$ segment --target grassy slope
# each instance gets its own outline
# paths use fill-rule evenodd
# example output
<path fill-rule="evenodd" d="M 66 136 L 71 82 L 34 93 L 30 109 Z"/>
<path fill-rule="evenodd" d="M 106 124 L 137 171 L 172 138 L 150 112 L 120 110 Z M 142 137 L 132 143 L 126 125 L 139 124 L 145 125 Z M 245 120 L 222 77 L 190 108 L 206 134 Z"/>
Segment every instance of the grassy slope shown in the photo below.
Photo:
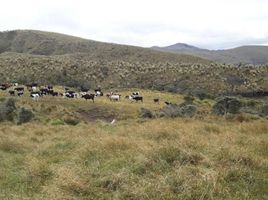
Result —
<path fill-rule="evenodd" d="M 0 32 L 0 53 L 12 52 L 36 55 L 43 55 L 50 56 L 70 54 L 84 53 L 88 54 L 85 56 L 94 60 L 98 59 L 113 60 L 149 61 L 147 62 L 162 61 L 187 62 L 211 63 L 207 60 L 203 59 L 197 57 L 185 55 L 181 55 L 166 53 L 159 52 L 148 48 L 144 48 L 132 46 L 100 42 L 81 38 L 68 35 L 50 32 L 39 31 L 33 30 L 19 30 L 15 31 L 5 32 Z"/>
<path fill-rule="evenodd" d="M 79 100 L 70 100 L 59 98 L 46 97 L 37 102 L 31 101 L 27 96 L 17 100 L 17 104 L 33 108 L 37 116 L 36 121 L 24 125 L 18 126 L 5 123 L 0 125 L 0 199 L 244 199 L 267 199 L 267 169 L 268 161 L 267 156 L 268 140 L 267 136 L 268 130 L 267 120 L 259 120 L 240 123 L 210 116 L 203 119 L 158 119 L 145 121 L 138 118 L 138 111 L 141 106 L 153 109 L 158 109 L 163 106 L 163 102 L 159 105 L 151 102 L 154 97 L 159 97 L 163 101 L 182 102 L 182 96 L 178 95 L 141 90 L 145 98 L 145 103 L 130 103 L 125 100 L 121 102 L 110 102 L 105 97 L 97 99 L 95 104 Z M 116 113 L 118 121 L 112 125 L 104 121 L 88 122 L 82 122 L 76 126 L 62 125 L 59 120 L 66 115 L 74 115 L 78 109 L 89 110 L 100 106 L 106 110 L 105 116 L 108 112 Z M 212 102 L 200 101 L 197 102 L 204 111 L 208 111 Z M 130 93 L 126 91 L 124 95 Z"/>

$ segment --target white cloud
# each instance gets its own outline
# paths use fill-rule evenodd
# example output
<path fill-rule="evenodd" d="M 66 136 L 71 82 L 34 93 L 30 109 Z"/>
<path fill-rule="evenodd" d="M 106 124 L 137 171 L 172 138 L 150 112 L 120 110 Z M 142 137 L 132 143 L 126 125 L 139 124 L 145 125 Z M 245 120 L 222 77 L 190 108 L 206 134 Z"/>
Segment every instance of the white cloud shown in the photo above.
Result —
<path fill-rule="evenodd" d="M 163 46 L 179 42 L 183 42 L 207 48 L 213 49 L 235 47 L 233 46 L 248 44 L 268 44 L 268 1 L 264 0 L 158 0 L 61 0 L 41 0 L 37 1 L 31 0 L 10 0 L 1 2 L 0 15 L 0 30 L 25 29 L 37 29 L 64 33 L 101 41 L 111 42 L 143 46 L 149 46 L 158 45 Z"/>

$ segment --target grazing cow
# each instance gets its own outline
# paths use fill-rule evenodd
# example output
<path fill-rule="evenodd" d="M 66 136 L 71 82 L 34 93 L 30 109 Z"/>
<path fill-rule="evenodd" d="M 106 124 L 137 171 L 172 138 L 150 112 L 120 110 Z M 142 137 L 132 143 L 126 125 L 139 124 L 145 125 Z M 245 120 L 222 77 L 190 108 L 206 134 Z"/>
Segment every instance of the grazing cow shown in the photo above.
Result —
<path fill-rule="evenodd" d="M 100 88 L 99 89 L 95 89 L 95 95 L 98 96 L 103 96 L 103 93 Z"/>
<path fill-rule="evenodd" d="M 98 96 L 103 96 L 103 92 L 99 91 L 96 91 L 95 95 Z"/>
<path fill-rule="evenodd" d="M 132 96 L 139 96 L 140 94 L 140 92 L 132 92 Z"/>
<path fill-rule="evenodd" d="M 24 93 L 25 92 L 21 90 L 17 92 L 17 94 L 19 97 L 23 95 Z"/>
<path fill-rule="evenodd" d="M 143 102 L 143 97 L 141 96 L 132 96 L 132 100 L 135 100 L 136 102 L 140 101 Z"/>
<path fill-rule="evenodd" d="M 7 83 L 3 83 L 5 84 L 1 84 L 0 89 L 5 90 L 12 86 L 13 85 L 11 85 Z"/>
<path fill-rule="evenodd" d="M 90 100 L 90 99 L 94 102 L 95 95 L 93 94 L 87 94 L 80 96 L 86 100 Z"/>
<path fill-rule="evenodd" d="M 59 93 L 54 91 L 53 90 L 50 94 L 53 96 L 59 96 Z"/>
<path fill-rule="evenodd" d="M 154 103 L 159 103 L 159 98 L 155 98 L 153 99 Z"/>
<path fill-rule="evenodd" d="M 53 86 L 52 85 L 48 85 L 47 88 L 49 90 L 53 90 Z"/>
<path fill-rule="evenodd" d="M 121 95 L 117 94 L 114 94 L 110 95 L 109 99 L 110 97 L 110 101 L 120 101 L 120 99 Z"/>
<path fill-rule="evenodd" d="M 74 96 L 75 98 L 74 93 L 71 93 L 67 92 L 63 94 L 63 97 L 72 98 L 74 98 Z"/>
<path fill-rule="evenodd" d="M 26 87 L 27 85 L 27 89 L 29 92 L 36 91 L 37 91 L 37 88 L 38 84 L 37 83 L 33 83 L 31 84 L 27 84 Z"/>
<path fill-rule="evenodd" d="M 133 92 L 132 95 L 128 96 L 125 96 L 126 99 L 130 99 L 129 100 L 138 102 L 139 101 L 143 102 L 143 97 L 138 95 L 140 93 L 138 92 Z M 134 94 L 136 95 L 133 95 Z"/>
<path fill-rule="evenodd" d="M 32 89 L 33 92 L 36 92 L 37 91 L 37 87 L 35 86 L 33 86 Z"/>
<path fill-rule="evenodd" d="M 78 94 L 73 91 L 67 91 L 69 92 L 65 92 L 63 95 L 63 97 L 72 98 L 78 98 Z"/>
<path fill-rule="evenodd" d="M 41 96 L 40 92 L 31 92 L 30 97 L 33 97 L 31 98 L 35 101 L 39 100 L 40 95 Z"/>
<path fill-rule="evenodd" d="M 18 92 L 20 91 L 24 91 L 24 87 L 17 87 L 13 89 Z"/>
<path fill-rule="evenodd" d="M 14 90 L 10 90 L 8 91 L 11 96 L 15 96 L 15 91 Z"/>
<path fill-rule="evenodd" d="M 41 95 L 47 95 L 48 93 L 48 89 L 46 88 L 40 88 L 40 91 Z"/>

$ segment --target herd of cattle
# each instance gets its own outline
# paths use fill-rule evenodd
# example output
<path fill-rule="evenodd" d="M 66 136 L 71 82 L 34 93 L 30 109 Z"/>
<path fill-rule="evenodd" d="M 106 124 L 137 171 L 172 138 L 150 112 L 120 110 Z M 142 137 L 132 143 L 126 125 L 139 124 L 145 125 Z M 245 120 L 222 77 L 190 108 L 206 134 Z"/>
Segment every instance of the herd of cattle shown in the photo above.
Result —
<path fill-rule="evenodd" d="M 9 95 L 12 96 L 19 96 L 19 97 L 24 95 L 26 88 L 29 92 L 31 98 L 36 101 L 41 97 L 48 95 L 53 96 L 60 96 L 64 98 L 78 98 L 80 97 L 85 99 L 86 100 L 91 100 L 94 102 L 95 97 L 101 96 L 105 96 L 104 95 L 101 89 L 95 89 L 94 92 L 90 93 L 89 90 L 83 90 L 79 93 L 72 90 L 70 88 L 64 87 L 64 92 L 59 92 L 55 91 L 53 86 L 51 85 L 43 86 L 39 86 L 35 83 L 26 85 L 27 86 L 21 86 L 20 87 L 18 83 L 15 83 L 11 84 L 2 84 L 0 85 L 0 89 L 3 90 L 8 91 Z M 143 96 L 140 95 L 140 92 L 132 92 L 132 94 L 124 97 L 127 99 L 131 101 L 140 102 L 138 101 L 143 102 Z M 120 101 L 122 97 L 120 96 L 122 95 L 117 92 L 111 92 L 106 94 L 106 97 L 111 101 Z M 159 103 L 159 98 L 152 99 L 155 103 Z"/>

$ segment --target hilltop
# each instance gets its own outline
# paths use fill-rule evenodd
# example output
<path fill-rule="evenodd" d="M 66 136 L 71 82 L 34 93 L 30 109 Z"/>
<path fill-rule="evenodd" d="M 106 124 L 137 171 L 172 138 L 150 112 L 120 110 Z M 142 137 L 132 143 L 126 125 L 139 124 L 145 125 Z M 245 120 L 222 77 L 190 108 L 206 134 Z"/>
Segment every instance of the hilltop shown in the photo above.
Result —
<path fill-rule="evenodd" d="M 108 60 L 124 60 L 149 61 L 147 62 L 156 61 L 165 61 L 184 62 L 188 62 L 209 63 L 209 61 L 201 58 L 185 55 L 176 55 L 168 53 L 159 52 L 148 48 L 144 48 L 132 46 L 100 42 L 95 41 L 67 35 L 57 33 L 40 31 L 32 30 L 18 30 L 14 31 L 0 32 L 0 53 L 10 52 L 27 54 L 36 55 L 53 56 L 71 54 L 78 54 L 84 53 L 86 57 L 95 60 L 103 59 Z"/>
<path fill-rule="evenodd" d="M 61 34 L 39 31 L 27 30 L 19 31 L 0 32 L 0 82 L 13 81 L 17 81 L 22 83 L 37 82 L 41 84 L 55 84 L 79 87 L 85 85 L 92 88 L 96 87 L 109 88 L 128 88 L 132 87 L 162 90 L 173 92 L 188 93 L 210 93 L 214 94 L 228 92 L 249 92 L 259 90 L 267 90 L 268 86 L 268 67 L 263 65 L 238 67 L 234 65 L 227 65 L 214 63 L 208 60 L 194 56 L 164 52 L 160 52 L 152 49 L 99 42 Z"/>
<path fill-rule="evenodd" d="M 164 52 L 171 52 L 179 54 L 185 54 L 199 57 L 217 62 L 233 64 L 241 64 L 239 63 L 248 64 L 267 64 L 268 62 L 268 46 L 243 46 L 235 48 L 223 50 L 211 50 L 199 48 L 197 47 L 182 43 L 178 43 L 176 44 L 164 47 L 159 47 L 155 46 L 151 49 L 158 50 Z"/>

